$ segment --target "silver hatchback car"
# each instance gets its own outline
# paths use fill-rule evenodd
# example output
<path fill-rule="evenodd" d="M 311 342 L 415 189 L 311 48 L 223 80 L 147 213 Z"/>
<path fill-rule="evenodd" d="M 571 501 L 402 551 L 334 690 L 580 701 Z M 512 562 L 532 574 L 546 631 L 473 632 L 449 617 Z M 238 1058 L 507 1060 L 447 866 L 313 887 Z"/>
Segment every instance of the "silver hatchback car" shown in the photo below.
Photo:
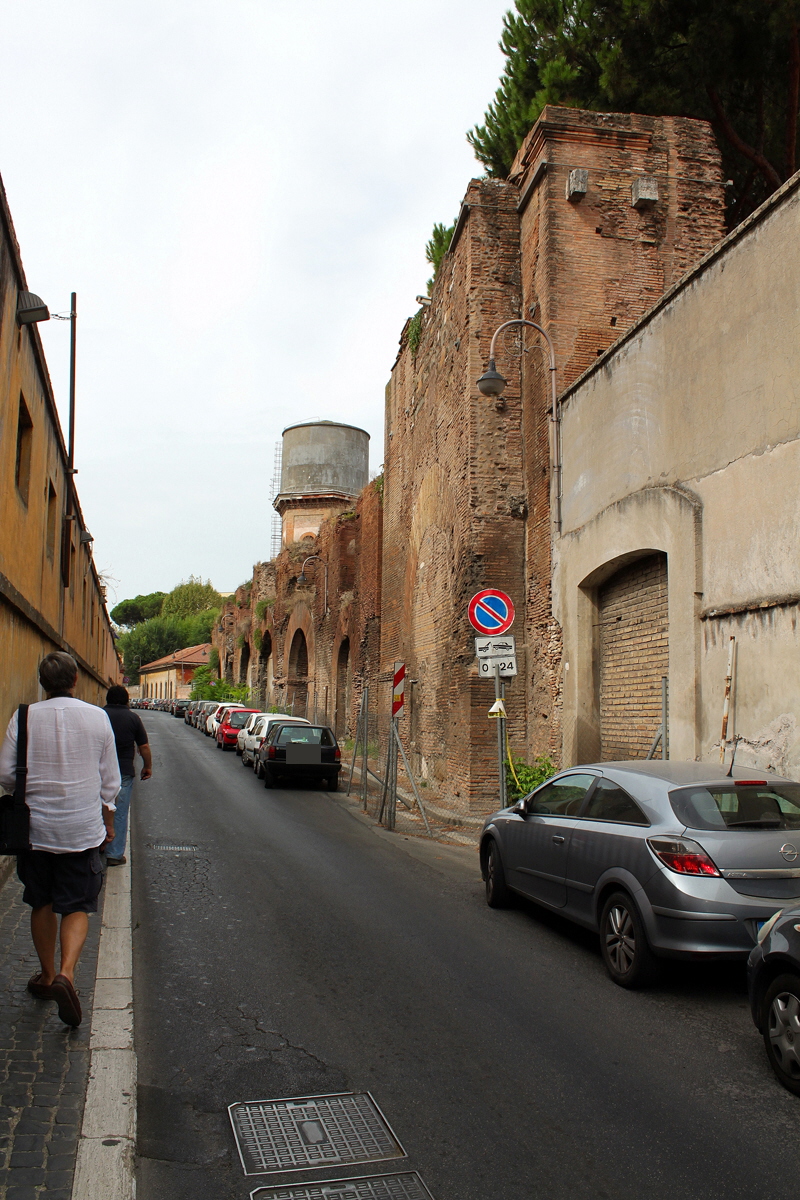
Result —
<path fill-rule="evenodd" d="M 485 822 L 479 849 L 488 905 L 502 908 L 517 892 L 599 933 L 603 959 L 612 980 L 625 987 L 643 986 L 655 975 L 659 957 L 747 959 L 762 924 L 787 904 L 800 901 L 800 784 L 771 774 L 736 767 L 731 778 L 724 769 L 697 762 L 641 761 L 590 764 L 559 773 L 513 806 L 494 814 Z"/>

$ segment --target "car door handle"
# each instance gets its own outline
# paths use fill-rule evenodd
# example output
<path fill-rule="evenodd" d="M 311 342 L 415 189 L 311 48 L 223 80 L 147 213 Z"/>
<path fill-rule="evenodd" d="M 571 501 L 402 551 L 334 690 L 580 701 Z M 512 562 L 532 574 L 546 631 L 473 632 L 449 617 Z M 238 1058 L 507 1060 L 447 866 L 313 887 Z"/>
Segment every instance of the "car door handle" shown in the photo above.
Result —
<path fill-rule="evenodd" d="M 563 844 L 566 839 L 562 836 L 553 835 L 552 840 L 554 844 Z"/>

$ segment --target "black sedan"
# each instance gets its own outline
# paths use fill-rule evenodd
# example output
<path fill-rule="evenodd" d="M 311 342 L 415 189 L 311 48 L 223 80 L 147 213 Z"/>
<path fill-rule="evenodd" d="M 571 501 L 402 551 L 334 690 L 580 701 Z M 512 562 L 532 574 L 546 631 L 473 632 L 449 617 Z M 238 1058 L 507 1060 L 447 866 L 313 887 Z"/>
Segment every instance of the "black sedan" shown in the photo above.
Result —
<path fill-rule="evenodd" d="M 258 752 L 258 758 L 265 787 L 272 788 L 279 782 L 287 784 L 300 781 L 321 784 L 324 779 L 328 791 L 337 791 L 339 775 L 341 768 L 341 753 L 333 730 L 325 726 L 275 723 L 271 728 L 268 735 Z"/>
<path fill-rule="evenodd" d="M 800 1096 L 800 906 L 795 905 L 779 912 L 760 929 L 757 943 L 748 960 L 748 988 L 753 1019 L 763 1038 L 768 1059 L 778 1080 L 794 1094 Z"/>

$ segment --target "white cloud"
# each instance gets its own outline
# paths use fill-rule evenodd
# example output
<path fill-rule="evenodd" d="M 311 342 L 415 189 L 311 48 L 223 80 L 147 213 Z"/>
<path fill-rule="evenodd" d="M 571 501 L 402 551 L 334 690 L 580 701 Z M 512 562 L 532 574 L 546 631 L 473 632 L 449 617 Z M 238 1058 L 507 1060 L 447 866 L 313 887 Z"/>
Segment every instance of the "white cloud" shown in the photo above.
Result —
<path fill-rule="evenodd" d="M 491 101 L 503 63 L 497 44 L 508 0 L 306 0 L 141 0 L 135 7 L 112 0 L 42 0 L 6 11 L 0 57 L 0 161 L 30 285 L 56 311 L 66 311 L 73 288 L 79 299 L 77 464 L 82 505 L 95 541 L 96 561 L 119 578 L 119 597 L 169 586 L 191 573 L 209 576 L 223 590 L 235 586 L 270 549 L 272 448 L 285 423 L 321 416 L 361 424 L 371 433 L 373 466 L 382 460 L 383 394 L 402 325 L 429 276 L 423 248 L 434 222 L 453 220 L 470 177 L 479 172 L 464 136 Z M 68 326 L 55 322 L 40 327 L 62 412 L 66 405 Z"/>

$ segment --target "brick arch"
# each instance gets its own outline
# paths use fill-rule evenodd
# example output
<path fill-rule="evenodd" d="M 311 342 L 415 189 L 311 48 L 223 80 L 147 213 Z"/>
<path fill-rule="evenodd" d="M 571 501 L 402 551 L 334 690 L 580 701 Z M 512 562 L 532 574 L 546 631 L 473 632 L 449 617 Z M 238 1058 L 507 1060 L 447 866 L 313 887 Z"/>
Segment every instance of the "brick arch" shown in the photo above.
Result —
<path fill-rule="evenodd" d="M 309 683 L 314 683 L 316 670 L 314 626 L 313 617 L 305 602 L 299 602 L 295 607 L 289 620 L 283 642 L 283 676 L 285 683 L 285 703 L 294 704 L 294 710 L 297 715 L 306 715 L 309 693 Z M 292 675 L 293 665 L 291 661 L 292 646 L 299 631 L 305 639 L 307 662 L 306 675 L 301 678 Z"/>

